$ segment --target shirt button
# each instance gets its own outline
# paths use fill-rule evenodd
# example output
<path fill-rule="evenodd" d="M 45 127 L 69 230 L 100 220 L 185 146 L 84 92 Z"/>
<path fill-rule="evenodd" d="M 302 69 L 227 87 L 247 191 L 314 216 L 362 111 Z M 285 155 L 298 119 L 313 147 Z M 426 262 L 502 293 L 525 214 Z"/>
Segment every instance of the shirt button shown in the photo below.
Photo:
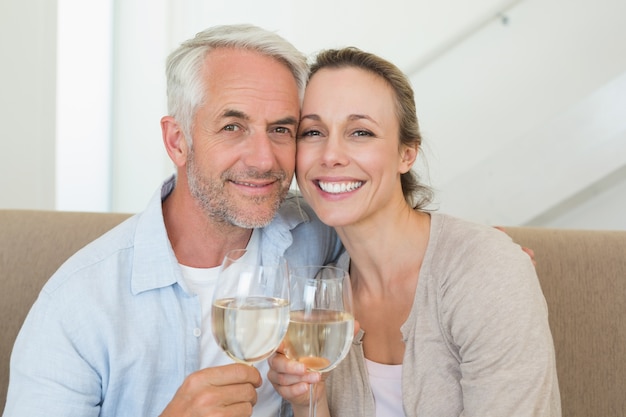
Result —
<path fill-rule="evenodd" d="M 194 327 L 193 334 L 195 337 L 199 337 L 201 334 L 201 329 L 199 328 L 195 328 Z"/>

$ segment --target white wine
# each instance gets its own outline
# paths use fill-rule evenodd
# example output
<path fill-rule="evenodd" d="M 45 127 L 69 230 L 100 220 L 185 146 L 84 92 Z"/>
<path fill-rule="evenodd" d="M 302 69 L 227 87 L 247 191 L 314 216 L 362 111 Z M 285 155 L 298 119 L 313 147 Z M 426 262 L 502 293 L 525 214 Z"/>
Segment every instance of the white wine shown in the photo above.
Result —
<path fill-rule="evenodd" d="M 234 360 L 250 364 L 260 361 L 268 357 L 277 349 L 286 333 L 289 321 L 289 300 L 267 297 L 246 297 L 242 299 L 232 298 L 217 299 L 213 304 L 212 311 L 212 330 L 216 340 L 222 349 Z"/>
<path fill-rule="evenodd" d="M 341 311 L 315 309 L 311 311 L 292 311 L 288 330 L 285 342 L 285 352 L 288 357 L 304 363 L 309 369 L 320 372 L 328 371 L 334 368 L 347 354 L 350 348 L 354 331 L 354 317 L 349 313 Z"/>

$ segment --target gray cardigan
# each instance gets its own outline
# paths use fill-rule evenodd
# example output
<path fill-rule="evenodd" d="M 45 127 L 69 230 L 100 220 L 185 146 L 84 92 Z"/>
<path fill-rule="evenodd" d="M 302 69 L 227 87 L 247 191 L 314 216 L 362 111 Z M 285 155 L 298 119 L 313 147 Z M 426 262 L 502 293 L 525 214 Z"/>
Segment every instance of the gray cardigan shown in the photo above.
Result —
<path fill-rule="evenodd" d="M 490 227 L 475 224 L 433 212 L 430 239 L 421 270 L 412 309 L 401 329 L 406 348 L 403 362 L 402 391 L 404 412 L 407 417 L 479 417 L 528 416 L 557 417 L 561 415 L 553 342 L 548 323 L 546 304 L 533 266 L 528 256 L 505 234 Z M 362 329 L 355 338 L 349 356 L 329 375 L 327 389 L 332 416 L 375 417 L 375 403 L 370 387 L 362 349 L 362 339 L 366 333 Z M 342 267 L 349 268 L 349 259 L 346 254 L 339 262 Z"/>

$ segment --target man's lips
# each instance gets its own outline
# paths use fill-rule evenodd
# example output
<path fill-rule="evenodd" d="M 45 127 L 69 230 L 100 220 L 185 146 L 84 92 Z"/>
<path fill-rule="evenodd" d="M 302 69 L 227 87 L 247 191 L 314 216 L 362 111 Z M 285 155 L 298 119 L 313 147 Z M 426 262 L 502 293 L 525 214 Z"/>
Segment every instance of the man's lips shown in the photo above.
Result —
<path fill-rule="evenodd" d="M 274 184 L 277 180 L 265 181 L 261 182 L 257 182 L 241 181 L 231 180 L 232 183 L 243 186 L 257 188 L 266 187 L 266 186 Z"/>
<path fill-rule="evenodd" d="M 266 197 L 273 196 L 281 187 L 281 181 L 276 178 L 267 178 L 265 179 L 238 179 L 240 180 L 233 179 L 227 180 L 231 185 L 237 189 L 239 193 L 243 196 L 247 195 L 256 198 L 264 196 Z"/>

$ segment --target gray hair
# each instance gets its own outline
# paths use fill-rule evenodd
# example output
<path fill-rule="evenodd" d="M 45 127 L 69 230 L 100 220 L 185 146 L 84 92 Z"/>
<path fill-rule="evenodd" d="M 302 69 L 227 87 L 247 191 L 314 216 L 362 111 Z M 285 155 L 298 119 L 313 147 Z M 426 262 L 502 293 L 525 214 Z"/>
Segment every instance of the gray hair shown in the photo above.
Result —
<path fill-rule="evenodd" d="M 193 128 L 193 119 L 198 108 L 204 101 L 204 86 L 201 74 L 204 59 L 211 50 L 218 48 L 236 48 L 254 51 L 273 58 L 286 65 L 293 75 L 298 86 L 300 101 L 303 97 L 308 75 L 308 64 L 305 56 L 290 43 L 276 33 L 248 24 L 218 26 L 212 27 L 198 33 L 195 37 L 184 42 L 168 56 L 166 66 L 168 113 L 178 121 L 189 145 L 191 146 L 191 132 Z"/>

